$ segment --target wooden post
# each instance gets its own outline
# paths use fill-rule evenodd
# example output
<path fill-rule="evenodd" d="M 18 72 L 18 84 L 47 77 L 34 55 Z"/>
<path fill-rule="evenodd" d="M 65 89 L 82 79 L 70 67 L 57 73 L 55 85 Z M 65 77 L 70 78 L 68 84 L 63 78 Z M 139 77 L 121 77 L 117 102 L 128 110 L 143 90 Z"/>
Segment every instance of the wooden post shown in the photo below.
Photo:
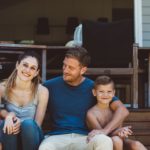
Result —
<path fill-rule="evenodd" d="M 47 54 L 46 49 L 43 49 L 42 52 L 42 81 L 43 83 L 46 79 L 46 65 L 47 61 L 46 54 L 47 56 L 46 52 Z"/>
<path fill-rule="evenodd" d="M 133 44 L 133 108 L 138 108 L 138 44 Z"/>

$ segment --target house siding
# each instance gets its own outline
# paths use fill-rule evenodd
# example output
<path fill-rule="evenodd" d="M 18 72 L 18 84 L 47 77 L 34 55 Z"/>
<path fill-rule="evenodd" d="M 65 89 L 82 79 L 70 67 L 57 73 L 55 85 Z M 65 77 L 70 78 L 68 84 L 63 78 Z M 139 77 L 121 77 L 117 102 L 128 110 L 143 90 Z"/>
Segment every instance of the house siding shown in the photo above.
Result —
<path fill-rule="evenodd" d="M 150 0 L 142 0 L 142 27 L 143 41 L 143 47 L 150 47 Z"/>

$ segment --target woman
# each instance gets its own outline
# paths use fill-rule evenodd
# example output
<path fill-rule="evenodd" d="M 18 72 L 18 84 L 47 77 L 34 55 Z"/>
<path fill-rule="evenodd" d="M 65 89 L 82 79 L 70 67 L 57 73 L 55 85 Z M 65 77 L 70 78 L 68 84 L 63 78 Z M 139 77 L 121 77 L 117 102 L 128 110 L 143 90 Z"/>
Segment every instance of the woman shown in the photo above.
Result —
<path fill-rule="evenodd" d="M 15 150 L 19 149 L 28 150 L 37 150 L 40 143 L 43 137 L 41 130 L 41 125 L 43 121 L 47 105 L 48 99 L 48 90 L 43 86 L 39 83 L 40 79 L 39 74 L 40 67 L 40 63 L 39 58 L 37 54 L 33 52 L 26 52 L 20 56 L 16 64 L 16 66 L 14 70 L 8 79 L 4 82 L 0 84 L 0 88 L 2 95 L 2 97 L 5 103 L 6 110 L 14 113 L 11 113 L 7 116 L 6 116 L 4 125 L 3 130 L 4 134 L 3 135 L 3 145 L 5 150 Z M 18 148 L 18 143 L 21 143 L 21 148 Z"/>

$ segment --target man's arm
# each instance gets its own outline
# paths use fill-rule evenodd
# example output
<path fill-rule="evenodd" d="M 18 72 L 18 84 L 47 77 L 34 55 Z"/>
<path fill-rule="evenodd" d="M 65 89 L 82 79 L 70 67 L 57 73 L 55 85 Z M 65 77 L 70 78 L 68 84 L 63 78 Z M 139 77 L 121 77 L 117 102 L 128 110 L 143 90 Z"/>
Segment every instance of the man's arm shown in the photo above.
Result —
<path fill-rule="evenodd" d="M 125 119 L 129 114 L 129 111 L 127 109 L 120 100 L 118 100 L 113 102 L 112 102 L 110 106 L 111 108 L 114 112 L 114 114 L 111 121 L 107 124 L 104 128 L 106 135 L 107 135 L 113 131 L 114 129 L 118 128 Z"/>

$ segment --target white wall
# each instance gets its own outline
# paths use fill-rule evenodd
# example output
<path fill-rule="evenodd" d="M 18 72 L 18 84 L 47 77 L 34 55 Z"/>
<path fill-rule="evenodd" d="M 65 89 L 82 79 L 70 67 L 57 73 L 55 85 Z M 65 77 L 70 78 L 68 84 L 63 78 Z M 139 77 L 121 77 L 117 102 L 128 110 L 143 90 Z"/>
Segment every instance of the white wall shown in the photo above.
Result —
<path fill-rule="evenodd" d="M 150 47 L 150 0 L 142 0 L 142 27 L 143 41 L 143 47 Z"/>

